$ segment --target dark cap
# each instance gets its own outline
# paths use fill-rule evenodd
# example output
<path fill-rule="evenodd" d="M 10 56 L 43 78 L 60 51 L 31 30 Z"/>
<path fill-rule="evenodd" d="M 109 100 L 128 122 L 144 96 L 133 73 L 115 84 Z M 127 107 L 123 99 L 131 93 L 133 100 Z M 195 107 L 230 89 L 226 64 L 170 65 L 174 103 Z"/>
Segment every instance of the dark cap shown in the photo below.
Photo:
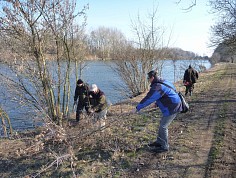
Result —
<path fill-rule="evenodd" d="M 148 76 L 149 78 L 154 77 L 158 76 L 157 75 L 157 72 L 153 70 L 149 72 L 148 71 Z"/>
<path fill-rule="evenodd" d="M 77 82 L 78 85 L 83 83 L 83 82 L 80 78 Z"/>

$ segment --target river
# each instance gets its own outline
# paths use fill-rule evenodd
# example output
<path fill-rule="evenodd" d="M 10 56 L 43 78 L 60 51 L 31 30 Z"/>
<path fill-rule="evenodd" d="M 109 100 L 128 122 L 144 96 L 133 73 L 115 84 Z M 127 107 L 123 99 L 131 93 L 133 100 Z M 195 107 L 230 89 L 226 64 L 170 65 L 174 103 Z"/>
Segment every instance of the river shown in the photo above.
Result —
<path fill-rule="evenodd" d="M 108 99 L 111 103 L 117 103 L 128 98 L 124 95 L 122 91 L 119 90 L 118 85 L 124 85 L 124 83 L 119 76 L 115 73 L 111 67 L 111 66 L 115 64 L 111 61 L 87 61 L 85 69 L 83 71 L 83 77 L 82 75 L 83 80 L 89 84 L 95 83 L 106 95 Z M 1 84 L 0 89 L 1 93 L 0 94 L 0 106 L 6 111 L 10 118 L 12 124 L 13 130 L 17 131 L 34 128 L 38 122 L 32 119 L 32 112 L 25 107 L 13 105 L 15 104 L 11 101 L 13 96 L 9 96 L 9 95 L 5 88 Z M 199 71 L 198 66 L 204 66 L 207 70 L 212 66 L 208 60 L 195 60 L 194 62 L 191 60 L 179 60 L 175 61 L 175 63 L 171 60 L 165 60 L 161 74 L 162 78 L 169 80 L 173 82 L 177 81 L 182 79 L 184 71 L 188 66 L 190 64 Z M 71 102 L 73 102 L 73 96 L 75 87 L 75 83 L 72 82 Z M 0 64 L 0 72 L 6 71 L 6 66 Z M 0 125 L 0 136 L 3 131 Z M 71 79 L 72 81 L 76 81 L 72 76 Z M 8 75 L 12 75 L 11 73 L 7 73 Z M 174 77 L 174 70 L 175 72 L 175 80 Z M 175 70 L 173 69 L 175 65 Z"/>

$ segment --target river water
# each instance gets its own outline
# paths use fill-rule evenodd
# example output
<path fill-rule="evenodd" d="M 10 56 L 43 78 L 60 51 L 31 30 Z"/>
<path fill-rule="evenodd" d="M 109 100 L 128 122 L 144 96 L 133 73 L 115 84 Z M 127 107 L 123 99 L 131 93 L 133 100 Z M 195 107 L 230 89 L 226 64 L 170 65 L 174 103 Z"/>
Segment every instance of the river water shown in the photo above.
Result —
<path fill-rule="evenodd" d="M 83 70 L 82 79 L 89 84 L 95 83 L 105 94 L 110 102 L 114 104 L 126 99 L 127 99 L 123 92 L 119 90 L 118 86 L 125 84 L 118 75 L 114 71 L 111 67 L 115 64 L 111 61 L 87 61 L 85 69 Z M 32 119 L 32 112 L 25 107 L 20 106 L 16 106 L 11 100 L 13 96 L 9 96 L 9 95 L 6 89 L 3 85 L 0 85 L 0 106 L 6 111 L 10 118 L 12 124 L 13 130 L 17 131 L 34 128 L 38 123 Z M 165 60 L 163 66 L 161 74 L 162 78 L 166 79 L 173 82 L 180 80 L 183 78 L 184 71 L 190 63 L 196 70 L 200 71 L 199 66 L 203 66 L 208 69 L 212 66 L 208 60 L 195 60 L 194 62 L 191 60 L 178 60 L 174 62 L 171 60 Z M 71 82 L 72 84 L 71 103 L 73 103 L 73 98 L 75 86 L 75 83 Z M 0 72 L 7 71 L 5 65 L 0 65 Z M 3 133 L 2 128 L 0 124 L 0 135 Z M 71 77 L 71 81 L 75 81 L 75 78 Z M 8 72 L 7 75 L 11 76 L 12 74 Z M 173 74 L 175 70 L 175 75 Z"/>

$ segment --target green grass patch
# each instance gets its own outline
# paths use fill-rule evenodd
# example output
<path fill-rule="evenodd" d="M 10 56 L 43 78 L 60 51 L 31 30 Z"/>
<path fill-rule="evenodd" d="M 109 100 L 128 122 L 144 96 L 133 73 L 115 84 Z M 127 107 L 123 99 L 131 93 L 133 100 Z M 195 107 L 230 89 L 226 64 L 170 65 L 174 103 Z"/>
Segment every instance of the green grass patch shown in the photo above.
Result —
<path fill-rule="evenodd" d="M 205 177 L 208 177 L 210 174 L 215 161 L 219 156 L 220 154 L 221 148 L 223 147 L 224 141 L 225 129 L 226 119 L 225 117 L 227 108 L 225 103 L 224 103 L 222 108 L 219 112 L 214 131 L 214 136 L 211 149 L 210 150 L 208 157 L 207 165 L 205 175 Z"/>

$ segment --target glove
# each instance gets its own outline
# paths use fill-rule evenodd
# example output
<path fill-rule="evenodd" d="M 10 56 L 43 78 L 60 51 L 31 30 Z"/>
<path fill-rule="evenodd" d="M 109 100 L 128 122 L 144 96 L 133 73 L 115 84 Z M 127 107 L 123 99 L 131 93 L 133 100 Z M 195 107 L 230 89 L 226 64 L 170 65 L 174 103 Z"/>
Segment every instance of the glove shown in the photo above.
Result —
<path fill-rule="evenodd" d="M 137 113 L 138 112 L 136 108 L 135 108 L 130 112 L 133 114 Z"/>

